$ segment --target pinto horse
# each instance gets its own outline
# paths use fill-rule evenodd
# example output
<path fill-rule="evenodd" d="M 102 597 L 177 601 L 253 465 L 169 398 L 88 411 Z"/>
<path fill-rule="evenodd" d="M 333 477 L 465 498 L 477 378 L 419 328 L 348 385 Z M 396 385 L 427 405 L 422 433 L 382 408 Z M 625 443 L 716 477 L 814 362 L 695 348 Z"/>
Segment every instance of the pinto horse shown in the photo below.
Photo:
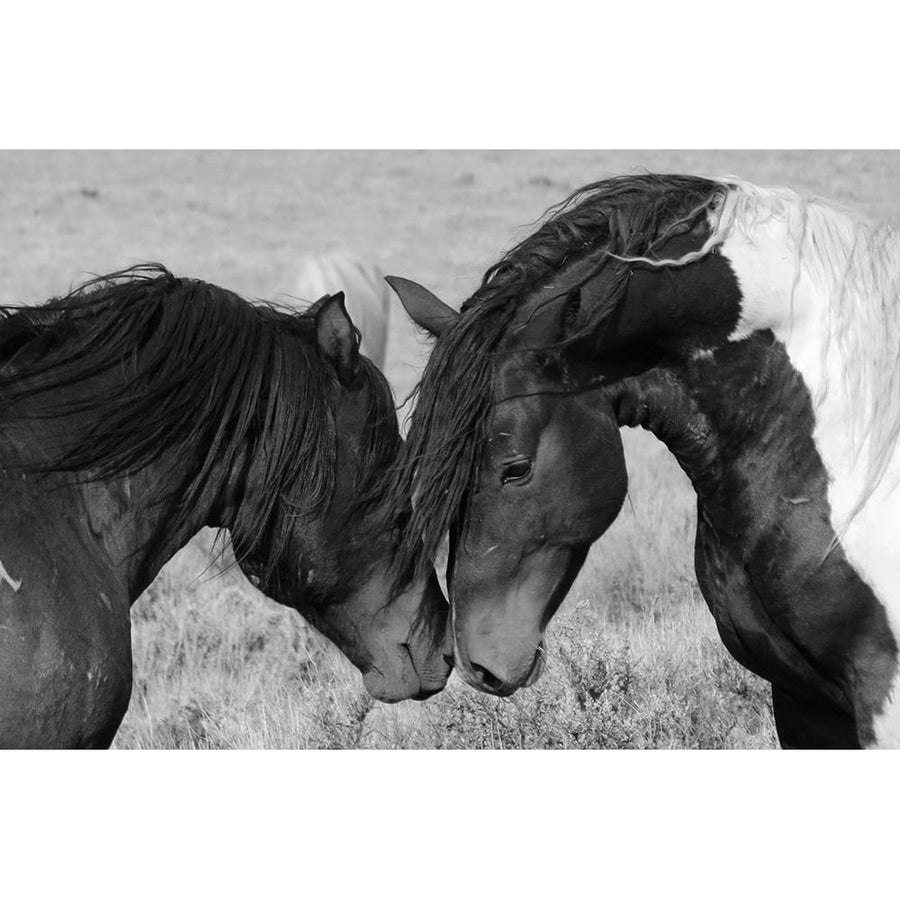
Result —
<path fill-rule="evenodd" d="M 872 222 L 824 200 L 732 179 L 640 174 L 600 181 L 578 190 L 487 272 L 480 287 L 458 314 L 414 282 L 393 281 L 410 315 L 438 338 L 419 388 L 410 441 L 394 494 L 417 497 L 396 562 L 403 577 L 423 571 L 446 531 L 451 535 L 450 592 L 457 667 L 469 685 L 505 695 L 538 676 L 542 634 L 579 568 L 590 544 L 610 525 L 625 497 L 626 477 L 617 426 L 643 426 L 665 443 L 692 481 L 698 502 L 695 566 L 701 590 L 727 648 L 740 663 L 771 682 L 776 727 L 783 747 L 900 746 L 898 643 L 900 639 L 900 557 L 895 529 L 900 523 L 900 233 L 889 224 Z"/>
<path fill-rule="evenodd" d="M 378 369 L 358 352 L 359 336 L 344 308 L 342 295 L 325 296 L 306 312 L 292 314 L 252 304 L 215 285 L 174 276 L 160 266 L 143 266 L 106 276 L 36 308 L 7 308 L 0 323 L 0 687 L 0 747 L 107 747 L 128 707 L 132 676 L 129 608 L 169 558 L 203 526 L 228 528 L 240 568 L 269 596 L 299 611 L 352 659 L 372 696 L 387 701 L 425 697 L 442 688 L 450 671 L 440 642 L 447 608 L 431 574 L 388 603 L 389 546 L 367 494 L 376 474 L 394 460 L 401 446 L 390 390 Z"/>

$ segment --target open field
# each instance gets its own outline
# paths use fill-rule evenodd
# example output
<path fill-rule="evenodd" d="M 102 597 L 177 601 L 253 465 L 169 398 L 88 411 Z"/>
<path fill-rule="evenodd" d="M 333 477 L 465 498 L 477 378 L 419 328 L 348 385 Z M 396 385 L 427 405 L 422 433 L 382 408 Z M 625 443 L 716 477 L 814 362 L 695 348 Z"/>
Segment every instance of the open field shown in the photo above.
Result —
<path fill-rule="evenodd" d="M 644 433 L 625 434 L 631 496 L 616 524 L 594 549 L 549 633 L 547 670 L 538 685 L 504 701 L 477 694 L 453 678 L 446 691 L 426 702 L 389 707 L 370 701 L 354 668 L 295 614 L 262 597 L 236 572 L 207 571 L 209 534 L 195 541 L 171 562 L 133 609 L 135 684 L 131 706 L 115 743 L 119 747 L 775 747 L 768 686 L 733 662 L 722 647 L 695 584 L 692 559 L 694 503 L 689 484 L 663 446 Z M 387 272 L 416 278 L 456 305 L 472 291 L 484 270 L 550 206 L 582 183 L 640 168 L 711 175 L 731 174 L 823 195 L 878 217 L 900 217 L 900 153 L 884 151 L 610 151 L 178 152 L 0 153 L 0 303 L 39 302 L 87 276 L 154 259 L 180 274 L 195 275 L 255 298 L 272 298 L 291 289 L 294 261 L 301 252 L 341 246 L 376 257 Z M 386 371 L 401 400 L 414 384 L 427 349 L 401 314 L 392 318 Z"/>

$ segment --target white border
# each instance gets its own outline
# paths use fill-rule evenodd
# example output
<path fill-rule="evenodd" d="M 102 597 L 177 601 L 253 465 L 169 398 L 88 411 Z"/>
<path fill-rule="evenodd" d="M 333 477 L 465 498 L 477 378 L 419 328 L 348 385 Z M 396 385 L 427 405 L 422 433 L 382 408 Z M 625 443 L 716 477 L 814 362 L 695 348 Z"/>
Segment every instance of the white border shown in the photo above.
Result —
<path fill-rule="evenodd" d="M 164 0 L 130 7 L 111 0 L 84 0 L 76 4 L 54 0 L 5 9 L 0 48 L 0 82 L 3 90 L 0 147 L 306 147 L 466 147 L 855 147 L 897 146 L 895 31 L 886 6 L 865 0 L 843 8 L 764 0 L 731 8 L 716 0 L 589 4 L 568 0 L 456 0 L 451 5 L 407 1 L 303 3 Z"/>
<path fill-rule="evenodd" d="M 291 753 L 263 752 L 58 754 L 6 754 L 0 758 L 4 795 L 0 840 L 4 849 L 4 884 L 9 896 L 103 896 L 110 894 L 177 897 L 262 896 L 287 889 L 291 895 L 353 897 L 669 896 L 721 898 L 871 896 L 892 883 L 880 881 L 893 865 L 894 829 L 867 816 L 874 802 L 886 812 L 897 808 L 896 758 L 889 754 L 708 752 L 353 752 L 310 751 Z"/>
<path fill-rule="evenodd" d="M 302 5 L 170 2 L 135 6 L 87 1 L 5 10 L 0 46 L 0 147 L 430 147 L 897 146 L 895 35 L 883 4 L 860 2 L 832 9 L 758 0 L 726 16 L 722 2 L 617 4 L 453 2 Z M 894 826 L 879 813 L 897 809 L 895 762 L 890 755 L 707 753 L 149 753 L 0 755 L 0 837 L 7 895 L 261 896 L 275 890 L 319 896 L 459 897 L 604 894 L 635 896 L 868 896 L 891 888 L 882 868 L 893 864 Z"/>

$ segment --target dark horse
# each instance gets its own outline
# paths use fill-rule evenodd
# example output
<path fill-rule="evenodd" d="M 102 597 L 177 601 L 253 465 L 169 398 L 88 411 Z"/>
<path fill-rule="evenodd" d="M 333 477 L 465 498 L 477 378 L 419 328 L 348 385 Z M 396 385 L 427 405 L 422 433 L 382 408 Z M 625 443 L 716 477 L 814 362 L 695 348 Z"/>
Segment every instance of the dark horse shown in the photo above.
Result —
<path fill-rule="evenodd" d="M 197 280 L 177 278 L 159 266 L 143 266 L 97 279 L 63 297 L 34 308 L 7 308 L 0 328 L 0 745 L 26 747 L 107 747 L 129 704 L 132 674 L 129 608 L 170 557 L 204 525 L 230 529 L 236 558 L 244 571 L 267 595 L 299 611 L 353 660 L 373 696 L 386 701 L 426 697 L 442 688 L 450 672 L 441 641 L 447 609 L 432 573 L 387 603 L 390 542 L 366 498 L 375 475 L 392 464 L 401 446 L 390 390 L 378 369 L 358 352 L 359 335 L 346 313 L 341 294 L 324 297 L 307 312 L 292 314 L 247 302 L 229 291 Z"/>
<path fill-rule="evenodd" d="M 468 684 L 504 695 L 537 677 L 541 635 L 580 567 L 589 545 L 608 527 L 621 505 L 627 484 L 617 426 L 645 426 L 666 444 L 690 478 L 698 498 L 695 566 L 699 583 L 725 645 L 737 660 L 772 683 L 777 734 L 785 747 L 852 747 L 900 745 L 900 696 L 897 692 L 900 577 L 895 527 L 900 520 L 900 354 L 900 241 L 894 229 L 780 188 L 763 188 L 735 179 L 643 175 L 599 181 L 577 191 L 491 269 L 458 314 L 415 283 L 395 278 L 392 283 L 415 321 L 439 337 L 424 375 L 396 493 L 417 498 L 396 562 L 402 575 L 425 570 L 445 532 L 451 532 L 450 593 L 457 666 Z"/>

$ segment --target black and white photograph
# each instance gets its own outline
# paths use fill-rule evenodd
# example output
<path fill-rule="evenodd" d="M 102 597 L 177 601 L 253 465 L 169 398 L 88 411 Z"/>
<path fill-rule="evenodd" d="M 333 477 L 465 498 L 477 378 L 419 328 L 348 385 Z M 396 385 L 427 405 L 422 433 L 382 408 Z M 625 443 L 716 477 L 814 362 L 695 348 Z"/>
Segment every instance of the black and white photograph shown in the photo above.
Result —
<path fill-rule="evenodd" d="M 0 742 L 7 747 L 232 748 L 840 748 L 897 746 L 900 730 L 895 694 L 900 598 L 890 541 L 900 499 L 900 371 L 897 354 L 900 237 L 889 216 L 900 204 L 900 151 L 487 151 L 60 151 L 4 153 L 2 380 L 3 469 Z"/>
<path fill-rule="evenodd" d="M 891 755 L 845 751 L 900 748 L 900 141 L 895 122 L 895 30 L 875 4 L 807 10 L 781 3 L 593 4 L 352 2 L 242 5 L 162 0 L 148 8 L 89 0 L 24 6 L 5 14 L 0 58 L 0 841 L 9 896 L 275 896 L 433 898 L 536 896 L 831 897 L 890 893 L 897 784 Z"/>

